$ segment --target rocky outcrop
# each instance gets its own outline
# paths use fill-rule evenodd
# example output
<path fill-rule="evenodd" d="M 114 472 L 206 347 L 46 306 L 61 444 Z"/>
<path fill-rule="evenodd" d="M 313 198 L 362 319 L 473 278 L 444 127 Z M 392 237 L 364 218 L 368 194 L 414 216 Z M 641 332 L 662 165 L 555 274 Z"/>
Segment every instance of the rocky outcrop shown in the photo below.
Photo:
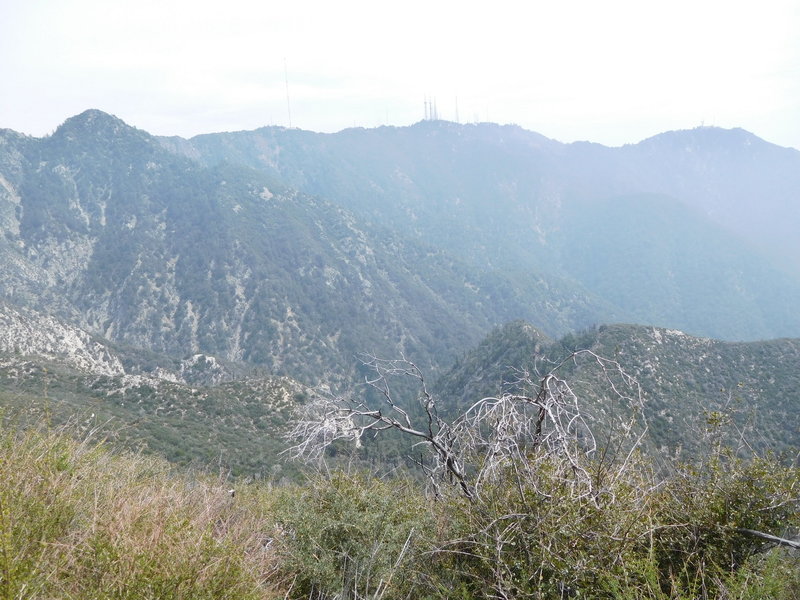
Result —
<path fill-rule="evenodd" d="M 33 356 L 61 362 L 83 372 L 112 376 L 125 374 L 125 370 L 121 361 L 114 351 L 101 341 L 94 338 L 87 332 L 67 324 L 52 316 L 46 315 L 27 309 L 16 308 L 4 302 L 0 302 L 0 352 L 27 357 Z"/>

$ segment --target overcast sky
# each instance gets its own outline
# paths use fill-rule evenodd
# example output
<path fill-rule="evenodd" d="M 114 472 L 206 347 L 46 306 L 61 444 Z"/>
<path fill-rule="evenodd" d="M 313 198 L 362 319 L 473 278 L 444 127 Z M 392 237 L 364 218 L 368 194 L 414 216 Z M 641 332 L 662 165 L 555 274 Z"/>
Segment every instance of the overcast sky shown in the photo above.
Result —
<path fill-rule="evenodd" d="M 486 121 L 513 123 L 562 141 L 589 140 L 612 146 L 635 142 L 663 131 L 707 125 L 742 127 L 776 144 L 800 148 L 800 0 L 495 0 L 490 2 L 314 0 L 249 1 L 161 0 L 0 0 L 0 126 L 38 136 L 48 134 L 67 118 L 88 108 L 99 108 L 153 134 L 189 136 L 202 133 L 282 125 L 329 132 L 353 126 L 408 125 L 425 117 L 425 97 L 435 100 L 439 118 L 463 122 Z"/>

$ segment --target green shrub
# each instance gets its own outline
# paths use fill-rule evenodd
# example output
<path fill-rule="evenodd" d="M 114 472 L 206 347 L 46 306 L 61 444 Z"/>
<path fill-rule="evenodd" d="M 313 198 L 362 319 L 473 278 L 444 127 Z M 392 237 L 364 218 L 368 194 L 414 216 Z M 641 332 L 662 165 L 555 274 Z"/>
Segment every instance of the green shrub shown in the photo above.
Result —
<path fill-rule="evenodd" d="M 326 476 L 318 475 L 304 486 L 284 489 L 276 510 L 283 532 L 278 541 L 281 570 L 293 580 L 292 598 L 398 598 L 407 595 L 417 579 L 413 571 L 421 568 L 420 555 L 427 545 L 434 528 L 434 520 L 428 503 L 420 491 L 407 481 L 394 479 L 386 480 L 338 471 Z"/>
<path fill-rule="evenodd" d="M 753 530 L 780 536 L 800 528 L 800 513 L 798 509 L 798 490 L 800 486 L 800 471 L 794 466 L 787 466 L 772 458 L 741 459 L 723 447 L 695 465 L 682 465 L 660 488 L 655 496 L 657 523 L 650 535 L 649 543 L 663 580 L 702 597 L 713 596 L 724 588 L 721 584 L 743 567 L 749 565 L 750 581 L 754 582 L 758 571 L 753 571 L 755 563 L 749 561 L 765 549 L 765 541 L 744 531 Z"/>
<path fill-rule="evenodd" d="M 638 456 L 612 478 L 595 459 L 580 465 L 595 476 L 594 494 L 577 489 L 554 457 L 547 461 L 537 460 L 535 473 L 512 466 L 471 501 L 456 496 L 437 508 L 448 515 L 448 529 L 441 540 L 433 577 L 438 583 L 440 597 L 561 599 L 566 597 L 641 600 L 764 598 L 797 599 L 798 559 L 784 552 L 766 553 L 765 541 L 741 530 L 750 529 L 781 536 L 800 528 L 797 493 L 800 488 L 800 471 L 771 458 L 739 459 L 722 450 L 692 467 L 684 465 L 669 476 L 659 477 L 646 459 Z"/>
<path fill-rule="evenodd" d="M 536 461 L 537 471 L 520 477 L 520 471 L 512 467 L 494 481 L 482 487 L 480 495 L 473 501 L 452 499 L 447 510 L 454 516 L 450 521 L 450 542 L 442 547 L 449 556 L 442 571 L 443 588 L 460 588 L 468 598 L 525 598 L 558 599 L 579 593 L 583 598 L 610 597 L 601 592 L 607 579 L 615 580 L 623 577 L 626 565 L 637 558 L 636 541 L 644 535 L 648 527 L 650 472 L 643 463 L 639 471 L 631 470 L 627 477 L 614 480 L 597 492 L 578 490 L 570 480 L 565 478 L 557 457 Z"/>

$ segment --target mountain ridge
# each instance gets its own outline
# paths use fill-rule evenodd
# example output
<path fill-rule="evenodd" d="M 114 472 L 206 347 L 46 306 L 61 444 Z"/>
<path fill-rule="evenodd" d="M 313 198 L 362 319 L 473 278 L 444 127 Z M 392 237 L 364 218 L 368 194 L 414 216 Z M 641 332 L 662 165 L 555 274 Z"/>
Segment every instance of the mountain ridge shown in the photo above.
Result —
<path fill-rule="evenodd" d="M 530 275 L 523 281 L 487 269 L 476 273 L 439 249 L 406 240 L 387 229 L 365 224 L 339 206 L 294 190 L 267 175 L 231 163 L 208 167 L 164 150 L 154 137 L 94 110 L 72 118 L 51 137 L 26 142 L 3 156 L 16 163 L 0 192 L 0 215 L 7 215 L 4 255 L 9 275 L 2 285 L 2 295 L 13 302 L 53 312 L 88 330 L 117 342 L 181 356 L 200 352 L 260 365 L 311 382 L 348 379 L 358 366 L 354 356 L 361 352 L 408 353 L 438 366 L 458 348 L 475 342 L 484 330 L 519 313 L 547 315 L 553 332 L 564 332 L 575 324 L 613 312 L 599 300 L 589 301 L 579 289 Z"/>
<path fill-rule="evenodd" d="M 289 185 L 337 203 L 368 222 L 390 226 L 409 238 L 426 240 L 480 268 L 486 265 L 504 270 L 528 270 L 563 277 L 603 298 L 586 273 L 616 268 L 613 262 L 599 262 L 597 252 L 574 253 L 576 215 L 608 238 L 628 233 L 601 211 L 603 203 L 613 207 L 620 199 L 662 197 L 673 206 L 672 229 L 646 232 L 637 222 L 659 224 L 660 216 L 642 203 L 628 205 L 641 213 L 631 218 L 633 235 L 654 235 L 681 263 L 650 265 L 652 276 L 631 278 L 618 269 L 615 278 L 619 297 L 635 297 L 650 285 L 670 280 L 673 272 L 691 268 L 701 272 L 702 304 L 717 305 L 730 314 L 753 315 L 754 322 L 744 334 L 720 322 L 713 327 L 703 327 L 704 315 L 691 316 L 695 300 L 660 306 L 657 298 L 633 311 L 622 309 L 619 320 L 674 327 L 722 339 L 753 339 L 800 334 L 797 323 L 787 328 L 767 324 L 794 320 L 774 299 L 776 292 L 762 293 L 765 268 L 772 271 L 769 280 L 787 288 L 778 296 L 800 299 L 800 242 L 792 231 L 800 219 L 800 207 L 793 200 L 800 191 L 800 152 L 775 146 L 745 131 L 710 128 L 670 132 L 619 149 L 584 143 L 562 144 L 516 127 L 427 121 L 405 128 L 361 129 L 321 135 L 282 128 L 269 128 L 226 134 L 206 134 L 184 141 L 182 148 L 164 141 L 167 146 L 209 164 L 231 159 L 288 181 Z M 704 268 L 706 258 L 727 260 L 726 293 L 718 293 L 709 283 L 717 277 L 711 268 Z M 702 163 L 695 152 L 686 153 L 686 139 L 704 147 Z M 672 289 L 663 298 L 698 293 L 693 287 Z M 701 251 L 692 256 L 682 251 L 682 238 Z M 663 318 L 682 305 L 683 316 Z M 763 149 L 754 155 L 744 151 L 755 146 Z M 705 179 L 710 164 L 716 178 Z M 705 240 L 716 239 L 714 248 Z M 738 260 L 725 258 L 738 253 Z"/>

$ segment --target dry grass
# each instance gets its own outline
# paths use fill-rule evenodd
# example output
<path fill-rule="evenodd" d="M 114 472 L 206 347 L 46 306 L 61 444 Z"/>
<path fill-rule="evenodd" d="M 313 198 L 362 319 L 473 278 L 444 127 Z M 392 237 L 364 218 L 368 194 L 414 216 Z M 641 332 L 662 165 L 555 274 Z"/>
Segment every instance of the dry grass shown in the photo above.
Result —
<path fill-rule="evenodd" d="M 251 486 L 232 498 L 224 479 L 210 480 L 177 473 L 163 460 L 135 455 L 116 455 L 88 439 L 78 443 L 61 432 L 0 432 L 0 599 L 34 598 L 269 598 L 277 596 L 274 558 L 265 544 L 271 526 L 269 490 Z"/>

